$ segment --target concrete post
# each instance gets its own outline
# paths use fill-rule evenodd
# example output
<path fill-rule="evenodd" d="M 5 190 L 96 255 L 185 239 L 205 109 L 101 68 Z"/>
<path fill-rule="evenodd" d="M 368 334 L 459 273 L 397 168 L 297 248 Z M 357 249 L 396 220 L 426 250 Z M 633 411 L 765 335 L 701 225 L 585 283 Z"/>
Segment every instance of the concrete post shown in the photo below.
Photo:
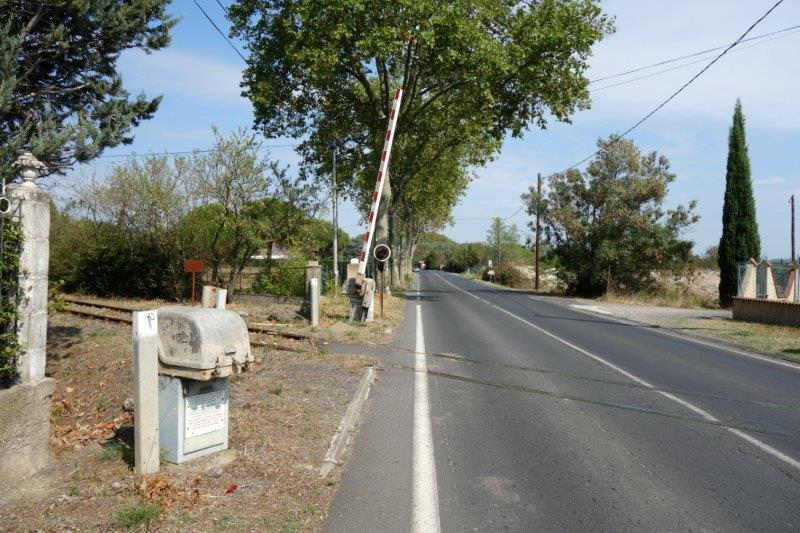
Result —
<path fill-rule="evenodd" d="M 310 318 L 312 327 L 316 327 L 319 325 L 320 305 L 320 278 L 311 278 L 310 283 Z"/>
<path fill-rule="evenodd" d="M 22 183 L 9 186 L 8 190 L 13 212 L 19 214 L 23 239 L 20 261 L 19 279 L 20 301 L 18 308 L 18 339 L 22 349 L 17 365 L 22 383 L 38 381 L 44 378 L 46 358 L 49 247 L 50 217 L 50 196 L 33 182 L 45 166 L 29 153 L 25 152 L 13 165 L 18 168 L 23 179 Z"/>
<path fill-rule="evenodd" d="M 317 279 L 317 286 L 319 291 L 321 284 L 321 268 L 318 261 L 308 261 L 306 267 L 306 290 L 303 313 L 308 313 L 309 321 L 313 323 L 312 300 L 313 302 L 312 293 L 312 280 Z"/>
<path fill-rule="evenodd" d="M 202 287 L 201 306 L 204 308 L 211 308 L 215 307 L 217 295 L 220 289 L 214 286 L 209 285 L 205 285 Z"/>
<path fill-rule="evenodd" d="M 218 289 L 216 292 L 215 303 L 215 307 L 222 310 L 226 309 L 227 291 L 226 289 Z"/>
<path fill-rule="evenodd" d="M 135 471 L 139 474 L 150 474 L 158 472 L 160 465 L 158 389 L 158 318 L 156 309 L 148 311 L 133 312 L 133 363 L 134 385 L 134 451 Z"/>
<path fill-rule="evenodd" d="M 357 258 L 352 258 L 347 266 L 347 278 L 343 287 L 342 292 L 349 295 L 349 322 L 361 321 L 362 303 L 361 297 L 357 295 L 356 282 L 358 274 L 359 262 Z"/>
<path fill-rule="evenodd" d="M 364 278 L 364 293 L 361 304 L 362 308 L 361 318 L 365 322 L 372 322 L 374 319 L 374 309 L 375 281 L 371 278 Z"/>

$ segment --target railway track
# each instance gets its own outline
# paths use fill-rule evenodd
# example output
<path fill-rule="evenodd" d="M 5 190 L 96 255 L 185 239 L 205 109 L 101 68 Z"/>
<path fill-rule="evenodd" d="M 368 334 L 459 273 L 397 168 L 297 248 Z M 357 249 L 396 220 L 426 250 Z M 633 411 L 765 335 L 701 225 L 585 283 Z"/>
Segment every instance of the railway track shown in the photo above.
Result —
<path fill-rule="evenodd" d="M 70 304 L 61 311 L 86 318 L 89 318 L 130 325 L 133 321 L 129 313 L 142 310 L 144 308 L 105 303 L 68 296 L 64 296 L 63 300 Z M 307 342 L 314 348 L 316 347 L 311 336 L 295 332 L 287 332 L 256 326 L 248 326 L 248 331 L 254 334 L 272 336 Z M 283 350 L 301 352 L 297 348 L 278 344 L 274 342 L 255 340 L 250 345 L 262 347 L 271 347 Z"/>

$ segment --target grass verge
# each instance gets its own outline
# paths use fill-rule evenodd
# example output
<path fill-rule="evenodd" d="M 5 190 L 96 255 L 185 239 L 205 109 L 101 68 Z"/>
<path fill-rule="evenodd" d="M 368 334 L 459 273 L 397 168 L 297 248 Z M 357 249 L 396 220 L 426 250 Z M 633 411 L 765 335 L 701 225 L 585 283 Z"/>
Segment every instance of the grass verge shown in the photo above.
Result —
<path fill-rule="evenodd" d="M 744 322 L 725 318 L 713 318 L 709 319 L 693 318 L 683 318 L 672 324 L 664 324 L 675 330 L 720 340 L 762 353 L 776 356 L 780 358 L 800 363 L 800 328 L 776 325 Z"/>

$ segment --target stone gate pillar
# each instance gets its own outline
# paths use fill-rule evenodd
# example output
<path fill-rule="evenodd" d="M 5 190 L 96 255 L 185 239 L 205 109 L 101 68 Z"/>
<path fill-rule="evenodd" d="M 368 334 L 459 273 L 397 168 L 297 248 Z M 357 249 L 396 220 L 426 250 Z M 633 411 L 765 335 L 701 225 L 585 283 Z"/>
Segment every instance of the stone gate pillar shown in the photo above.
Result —
<path fill-rule="evenodd" d="M 18 368 L 21 382 L 37 381 L 44 377 L 46 354 L 48 285 L 50 213 L 50 196 L 33 182 L 45 166 L 27 151 L 13 165 L 18 168 L 23 179 L 22 183 L 13 185 L 8 187 L 13 212 L 18 213 L 20 218 L 23 240 L 20 262 L 19 280 L 20 300 L 18 311 L 18 338 L 23 350 L 18 359 Z"/>
<path fill-rule="evenodd" d="M 49 461 L 50 409 L 55 380 L 45 377 L 49 249 L 50 197 L 33 182 L 45 166 L 29 153 L 24 153 L 13 165 L 18 168 L 23 179 L 22 183 L 10 186 L 7 190 L 11 204 L 11 213 L 20 219 L 23 242 L 20 257 L 18 318 L 17 333 L 21 351 L 17 359 L 19 383 L 9 388 L 0 390 L 0 486 L 13 486 L 46 466 Z M 0 508 L 4 499 L 13 495 L 13 490 L 0 495 Z"/>

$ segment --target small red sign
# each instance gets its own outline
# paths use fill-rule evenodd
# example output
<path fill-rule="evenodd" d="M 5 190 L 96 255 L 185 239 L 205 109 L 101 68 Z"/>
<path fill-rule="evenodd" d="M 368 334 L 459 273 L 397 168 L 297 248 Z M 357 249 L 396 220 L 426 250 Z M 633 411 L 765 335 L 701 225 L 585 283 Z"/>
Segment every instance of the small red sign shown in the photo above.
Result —
<path fill-rule="evenodd" d="M 186 259 L 184 262 L 184 272 L 191 273 L 199 273 L 203 272 L 204 268 L 203 261 L 196 259 Z"/>

